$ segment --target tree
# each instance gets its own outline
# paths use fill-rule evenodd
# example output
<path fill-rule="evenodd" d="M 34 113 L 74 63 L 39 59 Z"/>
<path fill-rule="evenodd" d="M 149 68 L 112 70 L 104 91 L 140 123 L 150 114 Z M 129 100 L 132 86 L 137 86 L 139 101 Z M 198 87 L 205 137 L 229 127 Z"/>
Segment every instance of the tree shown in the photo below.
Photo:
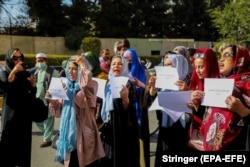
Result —
<path fill-rule="evenodd" d="M 66 19 L 62 9 L 62 0 L 27 0 L 27 4 L 29 8 L 28 11 L 30 18 L 34 21 L 38 23 L 37 28 L 37 33 L 38 35 L 47 36 L 64 36 L 65 33 L 68 27 Z"/>
<path fill-rule="evenodd" d="M 95 26 L 95 30 L 97 33 L 96 35 L 99 37 L 107 37 L 105 38 L 112 37 L 118 37 L 116 38 L 128 37 L 130 36 L 131 28 L 130 30 L 129 22 L 131 14 L 131 6 L 128 1 L 122 0 L 123 1 L 109 0 L 100 0 L 98 5 L 98 9 L 93 17 L 94 24 Z"/>
<path fill-rule="evenodd" d="M 168 35 L 173 37 L 174 36 L 178 38 L 193 38 L 196 40 L 214 40 L 218 37 L 214 36 L 214 35 L 216 31 L 213 26 L 211 22 L 211 19 L 208 13 L 207 9 L 207 5 L 205 1 L 205 0 L 201 1 L 193 0 L 185 1 L 187 0 L 181 0 L 173 6 L 173 13 L 172 18 L 170 23 L 171 27 L 170 31 L 169 31 Z"/>
<path fill-rule="evenodd" d="M 231 43 L 237 43 L 241 44 L 246 43 L 250 41 L 250 27 L 248 23 L 250 22 L 250 1 L 246 0 L 237 0 L 226 4 L 224 8 L 217 8 L 213 10 L 211 10 L 211 15 L 213 19 L 213 23 L 218 29 L 221 36 L 220 41 L 223 41 Z"/>

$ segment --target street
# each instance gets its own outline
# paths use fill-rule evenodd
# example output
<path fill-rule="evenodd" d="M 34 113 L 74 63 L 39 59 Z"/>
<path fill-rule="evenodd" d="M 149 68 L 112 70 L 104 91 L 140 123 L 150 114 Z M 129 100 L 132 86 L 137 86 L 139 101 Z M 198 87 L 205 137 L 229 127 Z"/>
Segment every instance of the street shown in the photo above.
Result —
<path fill-rule="evenodd" d="M 39 147 L 42 142 L 42 134 L 38 129 L 35 124 L 36 123 L 33 123 L 32 134 L 32 156 L 31 167 L 62 167 L 64 166 L 59 163 L 54 161 L 55 154 L 55 150 L 54 149 L 50 147 L 42 148 Z M 153 167 L 154 165 L 154 156 L 156 145 L 157 137 L 157 133 L 153 135 L 152 135 L 150 139 L 151 139 L 150 148 L 150 152 L 151 156 L 150 161 L 150 167 Z M 149 112 L 149 118 L 150 128 L 150 132 L 153 132 L 157 127 L 157 122 L 155 114 L 155 112 Z M 58 131 L 60 119 L 55 118 L 55 130 L 54 135 Z M 0 121 L 0 126 L 1 124 L 1 119 Z"/>

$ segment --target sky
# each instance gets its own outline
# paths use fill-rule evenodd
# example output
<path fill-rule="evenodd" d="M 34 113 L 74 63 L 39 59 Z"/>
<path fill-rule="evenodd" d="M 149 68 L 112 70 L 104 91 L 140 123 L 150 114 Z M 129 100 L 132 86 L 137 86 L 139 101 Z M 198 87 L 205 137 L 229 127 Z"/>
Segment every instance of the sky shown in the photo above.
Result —
<path fill-rule="evenodd" d="M 12 23 L 16 22 L 15 21 L 16 16 L 17 16 L 21 13 L 20 11 L 21 9 L 26 7 L 25 3 L 24 5 L 25 0 L 10 0 L 7 2 L 5 2 L 4 6 L 3 4 L 4 10 L 3 8 L 1 9 L 0 7 L 1 12 L 0 13 L 0 28 L 7 25 L 10 25 L 10 18 Z M 63 0 L 63 3 L 68 5 L 71 4 L 71 0 Z M 7 11 L 9 12 L 6 12 Z"/>

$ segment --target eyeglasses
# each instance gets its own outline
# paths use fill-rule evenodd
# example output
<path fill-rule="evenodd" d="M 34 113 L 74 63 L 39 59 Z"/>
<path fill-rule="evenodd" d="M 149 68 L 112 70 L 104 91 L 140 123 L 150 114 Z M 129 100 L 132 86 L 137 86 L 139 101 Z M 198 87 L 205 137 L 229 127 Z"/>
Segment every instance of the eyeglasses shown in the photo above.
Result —
<path fill-rule="evenodd" d="M 222 58 L 226 58 L 232 56 L 233 58 L 233 53 L 231 52 L 225 52 L 224 54 L 219 57 Z"/>
<path fill-rule="evenodd" d="M 193 58 L 197 59 L 195 58 L 204 58 L 204 55 L 206 54 L 202 53 L 195 53 L 193 57 Z"/>
<path fill-rule="evenodd" d="M 19 60 L 23 60 L 23 57 L 21 56 L 12 56 L 12 60 L 16 61 Z"/>

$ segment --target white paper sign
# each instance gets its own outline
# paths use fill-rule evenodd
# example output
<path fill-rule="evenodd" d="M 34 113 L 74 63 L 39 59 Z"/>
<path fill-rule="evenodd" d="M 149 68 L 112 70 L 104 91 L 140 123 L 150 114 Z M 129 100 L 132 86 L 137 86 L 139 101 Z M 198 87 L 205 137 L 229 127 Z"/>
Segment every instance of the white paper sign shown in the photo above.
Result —
<path fill-rule="evenodd" d="M 176 68 L 170 67 L 159 66 L 155 66 L 156 76 L 157 79 L 156 80 L 155 87 L 164 89 L 175 90 L 179 90 L 178 86 L 174 83 L 178 80 L 179 80 L 179 76 Z"/>
<path fill-rule="evenodd" d="M 158 96 L 157 96 L 151 105 L 148 109 L 148 111 L 162 110 L 164 110 L 162 109 L 164 108 L 159 105 Z"/>
<path fill-rule="evenodd" d="M 97 81 L 98 85 L 97 96 L 103 99 L 104 99 L 105 95 L 104 96 L 105 88 L 107 80 L 103 79 L 95 78 L 91 78 L 96 81 Z"/>
<path fill-rule="evenodd" d="M 179 112 L 183 112 L 192 113 L 192 111 L 189 107 L 188 109 L 188 104 L 191 100 L 191 91 L 176 91 L 174 92 L 158 92 L 159 104 L 160 106 L 168 109 L 174 111 Z"/>
<path fill-rule="evenodd" d="M 169 115 L 173 120 L 175 123 L 183 114 L 183 112 L 179 112 L 173 111 L 169 109 L 163 107 L 159 105 L 159 100 L 158 96 L 157 96 L 150 107 L 149 107 L 148 111 L 151 111 L 160 110 L 167 113 L 167 115 Z"/>
<path fill-rule="evenodd" d="M 112 98 L 120 98 L 120 92 L 122 88 L 122 85 L 126 86 L 127 83 L 129 79 L 128 77 L 120 76 L 118 77 L 113 77 L 109 80 L 111 88 Z"/>
<path fill-rule="evenodd" d="M 217 79 L 205 78 L 204 85 L 204 89 L 205 95 L 202 102 L 202 105 L 208 106 L 225 108 L 227 107 L 225 101 L 228 96 L 232 95 L 234 84 L 234 79 L 225 79 L 221 78 Z"/>
<path fill-rule="evenodd" d="M 51 99 L 58 99 L 69 100 L 65 90 L 63 87 L 61 78 L 52 77 L 51 80 L 49 88 L 49 90 L 48 90 L 51 96 Z"/>

